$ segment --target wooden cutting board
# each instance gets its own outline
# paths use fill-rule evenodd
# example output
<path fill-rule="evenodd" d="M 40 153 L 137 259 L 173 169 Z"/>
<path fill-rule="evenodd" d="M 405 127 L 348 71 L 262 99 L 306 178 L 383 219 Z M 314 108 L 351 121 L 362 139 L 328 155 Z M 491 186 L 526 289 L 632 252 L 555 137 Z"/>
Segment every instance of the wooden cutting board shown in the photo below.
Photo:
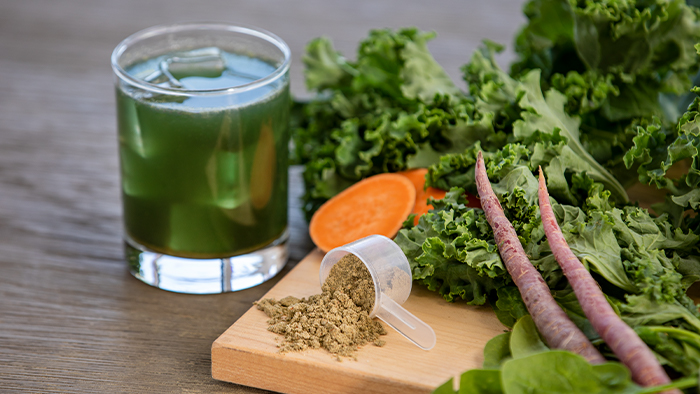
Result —
<path fill-rule="evenodd" d="M 403 306 L 434 329 L 437 337 L 437 345 L 430 351 L 422 350 L 386 325 L 388 335 L 382 337 L 387 343 L 382 348 L 367 344 L 357 352 L 357 361 L 345 359 L 341 363 L 324 350 L 315 350 L 298 353 L 278 354 L 276 346 L 277 334 L 267 331 L 267 316 L 253 306 L 212 344 L 212 375 L 214 379 L 285 393 L 323 394 L 338 393 L 429 393 L 451 377 L 456 377 L 466 370 L 481 367 L 485 342 L 506 330 L 489 307 L 470 306 L 463 302 L 449 304 L 436 294 L 419 285 L 414 285 L 411 295 Z M 304 297 L 320 293 L 319 269 L 323 254 L 317 249 L 305 258 L 266 294 L 265 298 L 282 298 L 289 295 Z"/>

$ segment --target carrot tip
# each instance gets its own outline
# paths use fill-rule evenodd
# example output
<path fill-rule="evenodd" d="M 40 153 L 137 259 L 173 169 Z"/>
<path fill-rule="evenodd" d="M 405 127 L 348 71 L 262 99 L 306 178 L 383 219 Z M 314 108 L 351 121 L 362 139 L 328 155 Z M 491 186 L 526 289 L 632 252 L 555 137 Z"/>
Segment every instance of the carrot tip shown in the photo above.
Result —
<path fill-rule="evenodd" d="M 540 188 L 544 188 L 546 192 L 546 183 L 544 173 L 541 168 L 541 166 L 540 165 L 539 172 L 539 184 Z"/>

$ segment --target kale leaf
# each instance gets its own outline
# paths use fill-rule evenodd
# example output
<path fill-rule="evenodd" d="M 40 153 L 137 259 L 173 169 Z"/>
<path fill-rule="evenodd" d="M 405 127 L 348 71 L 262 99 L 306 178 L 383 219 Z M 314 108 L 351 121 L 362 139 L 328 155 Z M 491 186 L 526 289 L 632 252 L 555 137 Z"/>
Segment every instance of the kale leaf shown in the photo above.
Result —
<path fill-rule="evenodd" d="M 298 104 L 296 125 L 293 135 L 293 156 L 298 163 L 306 165 L 303 176 L 305 181 L 304 209 L 308 219 L 322 203 L 360 179 L 379 173 L 400 171 L 409 168 L 426 167 L 436 161 L 443 152 L 458 152 L 473 144 L 481 133 L 491 128 L 490 119 L 482 120 L 477 114 L 473 103 L 454 84 L 428 51 L 426 44 L 435 35 L 412 29 L 397 30 L 375 30 L 359 45 L 357 60 L 351 63 L 334 49 L 329 39 L 319 38 L 309 43 L 304 58 L 307 87 L 318 92 L 318 97 L 308 103 Z"/>

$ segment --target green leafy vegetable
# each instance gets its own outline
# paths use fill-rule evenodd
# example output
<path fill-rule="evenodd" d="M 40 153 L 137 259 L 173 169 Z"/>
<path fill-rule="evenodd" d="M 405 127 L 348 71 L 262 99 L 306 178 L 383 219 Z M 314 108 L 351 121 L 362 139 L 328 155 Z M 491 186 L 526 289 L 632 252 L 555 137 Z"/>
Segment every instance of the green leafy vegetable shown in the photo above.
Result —
<path fill-rule="evenodd" d="M 697 221 L 692 216 L 682 215 L 686 209 L 694 210 L 696 216 L 700 207 L 700 194 L 698 190 L 700 183 L 700 159 L 698 155 L 700 148 L 700 97 L 696 97 L 694 101 L 680 119 L 673 134 L 668 136 L 656 125 L 651 125 L 644 129 L 640 128 L 638 135 L 634 140 L 634 144 L 624 156 L 626 167 L 632 167 L 637 164 L 640 181 L 668 190 L 670 196 L 663 205 L 657 207 L 658 211 L 670 213 L 672 224 L 685 229 L 692 229 L 695 233 L 700 233 Z M 678 171 L 673 176 L 672 169 L 678 167 L 687 169 L 678 175 Z M 700 93 L 700 88 L 694 88 L 695 93 Z"/>
<path fill-rule="evenodd" d="M 521 75 L 532 69 L 542 69 L 545 86 L 556 85 L 560 91 L 570 93 L 572 98 L 582 98 L 581 90 L 568 90 L 565 86 L 590 86 L 601 116 L 610 121 L 664 114 L 658 93 L 669 92 L 682 95 L 690 85 L 690 79 L 698 69 L 698 59 L 693 52 L 693 47 L 700 39 L 700 25 L 697 11 L 681 0 L 632 1 L 602 1 L 532 0 L 526 4 L 524 11 L 529 21 L 516 38 L 516 50 L 521 58 L 511 67 L 514 75 Z M 582 75 L 581 80 L 570 73 Z"/>
<path fill-rule="evenodd" d="M 510 345 L 512 358 L 516 359 L 526 357 L 538 353 L 544 352 L 550 350 L 540 337 L 540 335 L 530 315 L 525 315 L 517 321 L 510 336 Z"/>
<path fill-rule="evenodd" d="M 519 143 L 527 147 L 548 173 L 548 177 L 554 177 L 559 184 L 554 189 L 572 202 L 576 202 L 576 197 L 565 188 L 567 172 L 581 175 L 585 173 L 592 179 L 603 184 L 611 192 L 614 199 L 623 203 L 628 200 L 625 190 L 615 177 L 598 163 L 586 150 L 580 140 L 580 119 L 569 115 L 563 110 L 567 98 L 556 90 L 549 90 L 544 95 L 540 85 L 540 74 L 538 70 L 529 71 L 519 79 L 513 79 L 500 69 L 494 60 L 495 47 L 487 46 L 480 51 L 475 52 L 471 62 L 463 68 L 465 81 L 469 84 L 471 94 L 476 97 L 476 108 L 494 121 L 495 135 L 504 135 L 506 139 L 482 138 L 482 147 L 492 151 L 506 145 L 495 145 L 496 141 Z M 432 185 L 439 187 L 445 185 Z"/>
<path fill-rule="evenodd" d="M 304 209 L 308 217 L 325 201 L 360 179 L 379 173 L 400 171 L 408 168 L 425 167 L 438 159 L 440 153 L 461 151 L 476 140 L 471 134 L 477 135 L 491 124 L 474 117 L 474 105 L 454 84 L 428 51 L 426 44 L 434 35 L 413 29 L 404 29 L 399 31 L 375 30 L 360 44 L 356 62 L 350 62 L 334 49 L 329 39 L 322 37 L 309 43 L 304 61 L 307 87 L 318 92 L 319 97 L 301 107 L 296 129 L 293 134 L 294 156 L 300 163 L 305 164 L 304 179 L 306 190 L 304 197 Z"/>
<path fill-rule="evenodd" d="M 524 8 L 528 22 L 516 38 L 515 48 L 520 60 L 512 65 L 512 73 L 518 77 L 534 69 L 541 69 L 543 90 L 553 87 L 567 96 L 567 112 L 582 116 L 580 140 L 589 153 L 627 186 L 634 180 L 635 168 L 626 167 L 621 159 L 632 146 L 638 130 L 635 124 L 649 122 L 655 116 L 663 127 L 661 134 L 671 134 L 670 130 L 687 105 L 684 95 L 692 85 L 691 80 L 698 70 L 700 59 L 693 52 L 693 48 L 700 40 L 700 22 L 697 9 L 680 0 L 641 1 L 637 0 L 609 1 L 530 0 Z"/>
<path fill-rule="evenodd" d="M 697 4 L 676 0 L 529 0 L 523 8 L 528 21 L 514 41 L 518 59 L 507 73 L 496 64 L 495 54 L 504 48 L 487 40 L 462 69 L 467 93 L 453 83 L 428 51 L 426 43 L 435 35 L 412 29 L 372 31 L 359 46 L 355 62 L 348 60 L 335 50 L 327 37 L 310 42 L 305 58 L 307 87 L 318 94 L 311 102 L 294 104 L 293 158 L 304 166 L 304 210 L 309 218 L 322 203 L 360 179 L 379 173 L 429 166 L 426 185 L 449 191 L 444 199 L 432 201 L 434 209 L 421 217 L 417 225 L 408 220 L 396 239 L 408 258 L 415 280 L 450 301 L 462 300 L 475 305 L 489 304 L 501 321 L 515 331 L 496 337 L 485 347 L 485 370 L 468 371 L 462 379 L 460 392 L 489 393 L 571 387 L 583 392 L 642 393 L 656 391 L 635 386 L 618 363 L 592 367 L 569 353 L 541 349 L 527 323 L 527 310 L 498 253 L 491 230 L 481 209 L 468 207 L 464 192 L 475 193 L 474 167 L 477 153 L 482 150 L 493 188 L 524 249 L 568 316 L 604 354 L 611 354 L 582 312 L 546 241 L 537 204 L 537 181 L 532 173 L 540 166 L 544 169 L 556 217 L 573 252 L 592 273 L 615 311 L 642 337 L 669 372 L 685 377 L 671 387 L 690 387 L 700 365 L 700 313 L 685 291 L 700 278 L 700 160 L 700 99 L 688 94 L 700 65 L 700 24 Z M 628 201 L 625 188 L 641 181 L 668 193 L 651 211 Z M 454 393 L 451 382 L 440 387 L 441 392 Z M 555 371 L 553 365 L 569 366 Z"/>
<path fill-rule="evenodd" d="M 432 393 L 437 394 L 487 393 L 491 394 L 558 393 L 570 393 L 591 394 L 596 393 L 629 394 L 655 393 L 674 388 L 689 388 L 697 385 L 697 370 L 690 372 L 688 378 L 676 380 L 670 384 L 662 386 L 643 388 L 633 383 L 628 370 L 621 363 L 611 362 L 595 365 L 589 364 L 583 357 L 567 351 L 548 349 L 541 341 L 531 318 L 525 317 L 516 323 L 512 333 L 499 335 L 491 343 L 497 341 L 498 347 L 509 346 L 510 350 L 499 350 L 499 354 L 513 354 L 495 365 L 484 365 L 484 369 L 473 369 L 462 374 L 458 392 L 454 392 L 452 378 Z M 697 349 L 697 336 L 688 337 L 683 330 L 679 330 L 677 340 Z M 658 327 L 649 328 L 642 335 L 654 335 L 667 329 Z M 495 346 L 491 345 L 485 349 L 485 359 L 489 358 L 487 350 Z M 508 346 L 503 342 L 507 338 L 511 338 Z"/>
<path fill-rule="evenodd" d="M 511 358 L 510 341 L 511 332 L 508 332 L 498 335 L 487 342 L 484 348 L 484 357 L 483 368 L 488 369 L 497 369 L 501 366 L 503 362 L 510 358 Z"/>
<path fill-rule="evenodd" d="M 414 278 L 422 281 L 431 290 L 437 291 L 448 300 L 452 300 L 456 297 L 464 299 L 470 303 L 480 305 L 484 304 L 488 293 L 510 282 L 495 245 L 492 240 L 492 234 L 481 211 L 466 209 L 466 200 L 461 189 L 456 188 L 447 193 L 445 199 L 433 201 L 433 206 L 441 212 L 430 213 L 431 221 L 426 221 L 424 214 L 419 221 L 419 225 L 409 230 L 402 230 L 396 238 L 409 259 Z"/>
<path fill-rule="evenodd" d="M 647 210 L 632 206 L 613 208 L 607 194 L 598 184 L 581 179 L 577 192 L 585 202 L 582 207 L 553 203 L 553 209 L 567 242 L 576 256 L 595 273 L 604 290 L 625 321 L 633 327 L 666 324 L 700 332 L 698 310 L 685 293 L 689 285 L 698 278 L 700 266 L 696 245 L 700 239 L 697 234 L 672 227 L 665 215 L 654 219 Z M 440 293 L 448 300 L 462 298 L 473 304 L 479 304 L 489 300 L 500 320 L 509 327 L 527 313 L 517 290 L 512 284 L 496 251 L 491 230 L 486 225 L 482 210 L 466 206 L 462 188 L 453 188 L 444 199 L 434 202 L 434 210 L 422 216 L 418 225 L 403 229 L 395 239 L 408 257 L 414 271 L 414 277 Z M 513 224 L 526 252 L 545 280 L 554 291 L 555 298 L 575 323 L 594 341 L 599 338 L 585 317 L 552 255 L 544 235 L 536 202 L 537 182 L 529 165 L 527 151 L 509 146 L 503 150 L 484 153 L 487 171 L 506 215 Z M 473 153 L 469 151 L 465 154 L 444 156 L 439 165 L 431 167 L 428 182 L 449 186 L 452 182 L 474 186 L 468 178 L 459 176 L 473 171 Z M 489 254 L 487 266 L 482 258 L 470 258 Z"/>
<path fill-rule="evenodd" d="M 504 363 L 502 370 L 502 380 L 505 393 L 530 393 L 534 391 L 544 393 L 579 393 L 624 392 L 635 386 L 631 381 L 629 373 L 625 367 L 618 364 L 591 365 L 581 357 L 569 352 L 550 350 L 552 351 L 536 353 L 524 358 L 514 359 Z M 546 368 L 553 371 L 548 374 L 542 371 Z"/>
<path fill-rule="evenodd" d="M 568 116 L 563 109 L 567 98 L 556 90 L 549 90 L 545 98 L 539 86 L 539 71 L 531 71 L 523 77 L 522 82 L 526 93 L 521 100 L 520 104 L 526 111 L 522 113 L 522 120 L 514 123 L 514 135 L 519 140 L 526 140 L 536 133 L 554 133 L 558 130 L 567 142 L 567 146 L 573 154 L 568 155 L 571 159 L 576 158 L 574 162 L 567 161 L 567 157 L 561 157 L 569 151 L 562 151 L 559 156 L 552 159 L 557 161 L 556 165 L 578 172 L 586 172 L 594 180 L 602 183 L 607 186 L 612 193 L 622 201 L 627 201 L 627 195 L 622 185 L 589 154 L 580 142 L 579 135 L 579 120 Z"/>

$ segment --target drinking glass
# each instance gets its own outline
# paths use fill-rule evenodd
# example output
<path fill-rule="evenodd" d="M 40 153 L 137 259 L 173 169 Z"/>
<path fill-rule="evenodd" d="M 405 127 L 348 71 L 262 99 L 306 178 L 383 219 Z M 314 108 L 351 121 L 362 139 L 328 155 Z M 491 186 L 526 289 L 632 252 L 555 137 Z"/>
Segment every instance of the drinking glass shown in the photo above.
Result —
<path fill-rule="evenodd" d="M 289 109 L 290 105 L 289 82 L 290 49 L 280 38 L 264 30 L 216 23 L 190 23 L 151 27 L 128 37 L 115 48 L 111 60 L 115 78 L 124 229 L 125 256 L 132 274 L 148 284 L 174 292 L 206 294 L 241 290 L 264 282 L 281 270 L 288 258 L 287 242 Z"/>

